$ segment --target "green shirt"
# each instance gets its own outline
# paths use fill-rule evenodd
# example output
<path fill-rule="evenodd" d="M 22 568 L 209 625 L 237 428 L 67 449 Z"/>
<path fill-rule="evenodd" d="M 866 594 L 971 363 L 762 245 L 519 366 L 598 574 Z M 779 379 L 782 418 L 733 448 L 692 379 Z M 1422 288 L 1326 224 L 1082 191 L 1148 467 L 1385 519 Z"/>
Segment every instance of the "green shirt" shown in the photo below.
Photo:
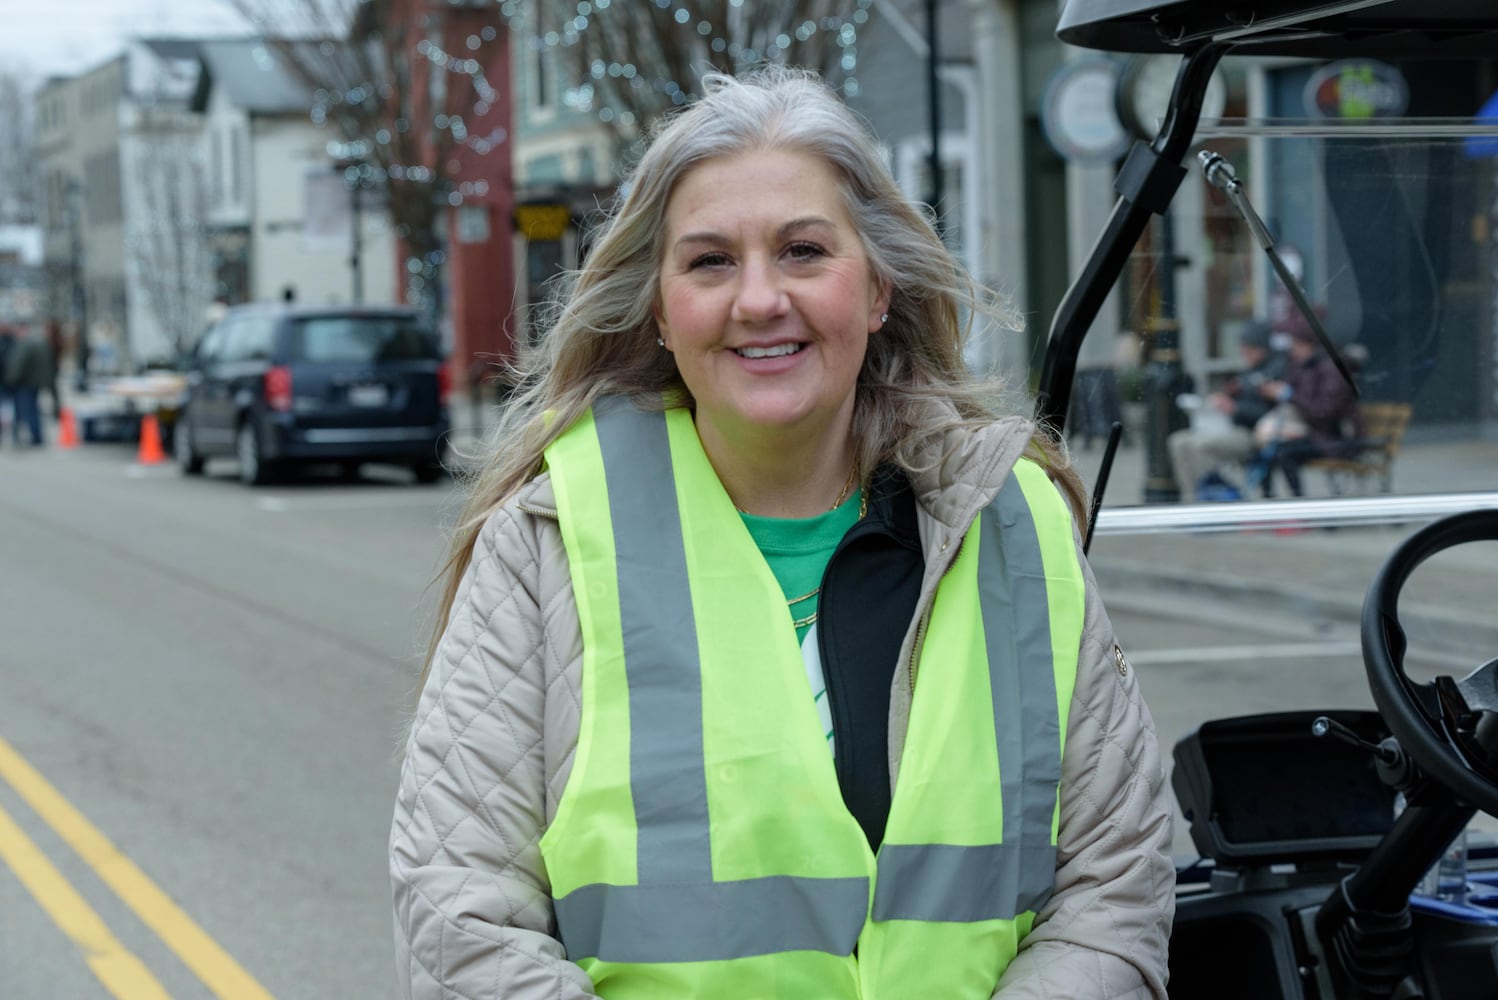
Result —
<path fill-rule="evenodd" d="M 773 518 L 741 513 L 741 517 L 754 541 L 769 565 L 788 602 L 803 597 L 789 607 L 793 620 L 806 623 L 797 626 L 798 642 L 804 639 L 813 621 L 808 620 L 818 611 L 818 593 L 824 571 L 839 541 L 858 521 L 861 491 L 855 489 L 841 506 L 823 514 L 808 518 Z"/>
<path fill-rule="evenodd" d="M 840 540 L 859 520 L 861 494 L 857 489 L 842 505 L 826 513 L 808 519 L 760 517 L 740 512 L 752 538 L 769 565 L 787 600 L 807 669 L 808 682 L 830 750 L 834 750 L 833 729 L 825 679 L 816 645 L 806 640 L 813 628 L 819 608 L 819 590 L 825 569 Z"/>

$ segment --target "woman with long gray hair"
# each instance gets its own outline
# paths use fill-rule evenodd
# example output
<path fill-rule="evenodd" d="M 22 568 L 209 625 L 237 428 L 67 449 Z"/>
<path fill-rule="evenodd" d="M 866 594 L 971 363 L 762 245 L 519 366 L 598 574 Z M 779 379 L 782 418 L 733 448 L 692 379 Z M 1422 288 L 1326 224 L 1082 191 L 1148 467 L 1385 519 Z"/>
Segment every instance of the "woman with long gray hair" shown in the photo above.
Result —
<path fill-rule="evenodd" d="M 865 126 L 811 74 L 773 69 L 742 79 L 709 75 L 701 97 L 658 129 L 536 347 L 518 361 L 517 385 L 454 534 L 442 602 L 403 765 L 390 846 L 400 978 L 407 997 L 1163 998 L 1173 884 L 1170 819 L 1154 729 L 1080 551 L 1083 490 L 1060 445 L 963 366 L 962 343 L 974 319 L 1013 329 L 1011 313 L 969 279 L 924 215 L 902 197 Z"/>

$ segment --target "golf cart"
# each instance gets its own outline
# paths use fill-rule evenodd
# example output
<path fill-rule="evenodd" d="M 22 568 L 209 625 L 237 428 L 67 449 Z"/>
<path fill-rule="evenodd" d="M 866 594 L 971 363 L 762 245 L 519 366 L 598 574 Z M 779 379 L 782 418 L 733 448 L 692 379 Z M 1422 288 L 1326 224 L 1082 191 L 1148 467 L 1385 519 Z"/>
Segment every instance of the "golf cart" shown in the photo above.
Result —
<path fill-rule="evenodd" d="M 1361 655 L 1375 710 L 1289 710 L 1202 723 L 1174 746 L 1172 785 L 1200 857 L 1183 861 L 1171 953 L 1171 996 L 1177 1000 L 1362 1000 L 1368 998 L 1463 1000 L 1498 997 L 1498 847 L 1476 839 L 1451 894 L 1416 891 L 1478 812 L 1498 817 L 1498 658 L 1464 676 L 1411 677 L 1400 595 L 1420 566 L 1447 549 L 1498 540 L 1498 493 L 1396 495 L 1102 507 L 1121 424 L 1116 424 L 1098 472 L 1088 540 L 1162 531 L 1342 531 L 1355 524 L 1425 525 L 1394 544 L 1368 585 L 1361 615 Z M 1498 57 L 1498 2 L 1487 0 L 1066 0 L 1057 32 L 1063 42 L 1128 58 L 1179 56 L 1169 101 L 1153 139 L 1135 143 L 1116 174 L 1117 202 L 1095 247 L 1054 315 L 1038 390 L 1037 417 L 1061 433 L 1080 410 L 1074 392 L 1092 391 L 1077 376 L 1083 344 L 1113 290 L 1134 280 L 1140 244 L 1198 166 L 1223 212 L 1240 217 L 1262 284 L 1281 292 L 1364 398 L 1415 400 L 1433 412 L 1458 393 L 1441 385 L 1453 365 L 1473 369 L 1492 356 L 1496 245 L 1470 214 L 1455 213 L 1472 232 L 1473 261 L 1440 245 L 1438 196 L 1401 183 L 1413 161 L 1447 193 L 1458 168 L 1482 177 L 1461 195 L 1476 204 L 1493 183 L 1491 166 L 1475 158 L 1498 144 L 1498 127 L 1433 118 L 1425 124 L 1437 145 L 1414 146 L 1374 120 L 1387 93 L 1363 93 L 1362 112 L 1345 120 L 1291 123 L 1282 133 L 1317 143 L 1314 155 L 1263 153 L 1274 129 L 1259 122 L 1199 129 L 1212 78 L 1222 61 L 1256 56 L 1260 65 L 1304 67 L 1306 77 L 1327 60 L 1407 63 L 1440 77 L 1443 65 Z M 1290 264 L 1275 241 L 1304 220 L 1292 198 L 1265 222 L 1251 198 L 1255 179 L 1238 175 L 1243 163 L 1314 170 L 1332 224 L 1323 226 L 1319 280 Z M 1146 405 L 1152 474 L 1168 431 L 1180 427 L 1179 397 L 1185 396 L 1174 325 L 1164 324 L 1151 349 L 1162 372 Z M 1437 329 L 1463 324 L 1483 350 L 1463 359 L 1432 348 Z M 1259 143 L 1257 156 L 1224 157 L 1209 140 L 1237 135 Z M 1360 367 L 1349 360 L 1348 330 L 1375 348 Z M 1470 290 L 1470 315 L 1452 303 L 1463 288 Z M 1358 68 L 1365 89 L 1384 83 Z M 1150 298 L 1134 286 L 1125 304 Z M 1178 266 L 1167 246 L 1164 270 Z"/>

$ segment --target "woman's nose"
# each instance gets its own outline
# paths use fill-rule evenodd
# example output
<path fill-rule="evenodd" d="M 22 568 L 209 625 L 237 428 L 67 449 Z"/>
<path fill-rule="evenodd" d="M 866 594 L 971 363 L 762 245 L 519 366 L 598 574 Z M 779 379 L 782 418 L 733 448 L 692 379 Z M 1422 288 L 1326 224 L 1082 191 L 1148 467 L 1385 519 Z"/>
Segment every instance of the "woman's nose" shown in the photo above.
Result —
<path fill-rule="evenodd" d="M 734 303 L 734 319 L 744 322 L 764 322 L 784 314 L 788 308 L 788 298 L 782 282 L 782 277 L 772 263 L 752 261 L 745 262 L 740 271 L 740 279 Z"/>

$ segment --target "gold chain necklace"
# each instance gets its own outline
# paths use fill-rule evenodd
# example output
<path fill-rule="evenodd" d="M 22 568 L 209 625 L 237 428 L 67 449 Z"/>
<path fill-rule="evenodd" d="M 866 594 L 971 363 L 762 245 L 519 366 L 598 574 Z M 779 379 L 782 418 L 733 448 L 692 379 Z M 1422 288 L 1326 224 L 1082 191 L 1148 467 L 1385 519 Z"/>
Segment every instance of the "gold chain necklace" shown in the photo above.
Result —
<path fill-rule="evenodd" d="M 828 508 L 829 512 L 841 506 L 847 498 L 857 478 L 858 470 L 858 465 L 856 461 L 833 504 Z M 867 495 L 866 490 L 861 499 L 858 520 L 862 520 L 867 511 Z M 734 507 L 740 514 L 750 514 L 747 510 L 735 502 Z"/>
<path fill-rule="evenodd" d="M 830 510 L 835 510 L 845 501 L 853 485 L 858 469 L 856 461 L 850 470 L 849 476 L 843 485 Z"/>
<path fill-rule="evenodd" d="M 835 510 L 842 505 L 847 498 L 857 475 L 856 463 L 830 510 Z M 793 627 L 798 629 L 815 623 L 818 619 L 819 609 L 799 618 L 795 617 L 792 609 L 793 619 Z M 816 597 L 820 591 L 820 585 L 805 594 L 787 600 L 788 608 L 793 609 L 797 605 Z M 860 495 L 858 521 L 863 520 L 867 513 L 868 491 L 864 490 Z"/>

